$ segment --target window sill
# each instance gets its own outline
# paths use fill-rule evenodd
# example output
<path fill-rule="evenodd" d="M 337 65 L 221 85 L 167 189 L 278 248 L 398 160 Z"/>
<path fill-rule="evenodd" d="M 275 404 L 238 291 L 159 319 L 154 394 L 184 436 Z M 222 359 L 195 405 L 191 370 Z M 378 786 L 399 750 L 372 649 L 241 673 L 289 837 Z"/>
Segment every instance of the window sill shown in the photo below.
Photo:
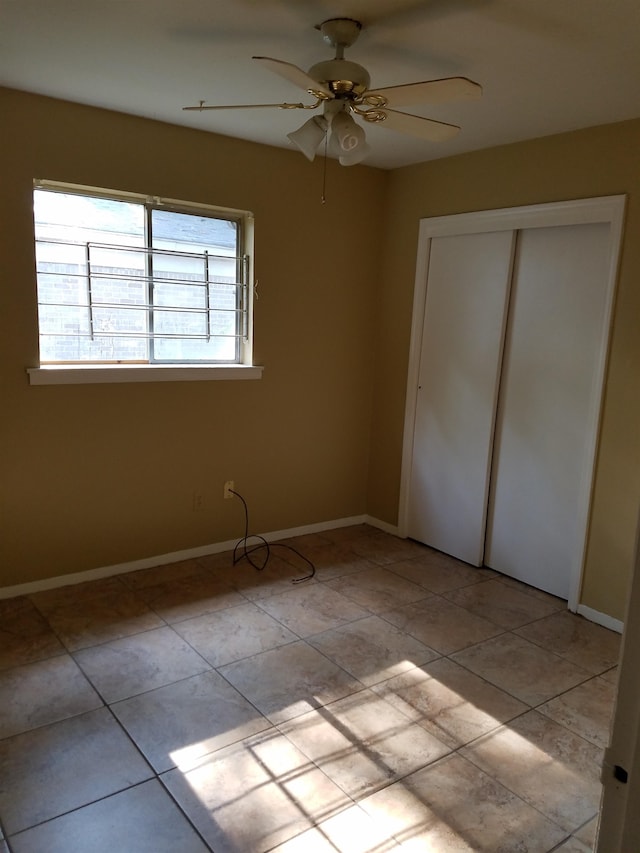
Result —
<path fill-rule="evenodd" d="M 30 385 L 82 384 L 181 381 L 244 380 L 261 379 L 263 367 L 244 365 L 222 365 L 172 364 L 170 365 L 83 365 L 45 366 L 27 369 Z"/>

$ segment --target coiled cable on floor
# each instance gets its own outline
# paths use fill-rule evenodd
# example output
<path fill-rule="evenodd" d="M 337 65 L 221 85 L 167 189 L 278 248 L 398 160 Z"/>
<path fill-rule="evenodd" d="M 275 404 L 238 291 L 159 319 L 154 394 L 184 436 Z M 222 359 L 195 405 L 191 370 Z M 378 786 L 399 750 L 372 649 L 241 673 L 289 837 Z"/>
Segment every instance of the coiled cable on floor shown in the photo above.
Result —
<path fill-rule="evenodd" d="M 236 543 L 233 553 L 233 566 L 244 559 L 257 571 L 261 571 L 265 569 L 270 558 L 272 548 L 278 548 L 285 549 L 294 553 L 310 567 L 310 572 L 304 576 L 292 579 L 292 583 L 300 583 L 311 579 L 315 574 L 315 566 L 309 559 L 296 549 L 291 546 L 280 543 L 268 543 L 266 539 L 260 535 L 249 533 L 249 513 L 247 504 L 243 496 L 232 489 L 228 489 L 230 493 L 237 497 L 242 503 L 244 509 L 245 521 L 244 536 Z M 258 560 L 254 559 L 254 555 L 262 552 L 262 557 Z M 251 539 L 258 540 L 253 545 L 248 544 Z"/>

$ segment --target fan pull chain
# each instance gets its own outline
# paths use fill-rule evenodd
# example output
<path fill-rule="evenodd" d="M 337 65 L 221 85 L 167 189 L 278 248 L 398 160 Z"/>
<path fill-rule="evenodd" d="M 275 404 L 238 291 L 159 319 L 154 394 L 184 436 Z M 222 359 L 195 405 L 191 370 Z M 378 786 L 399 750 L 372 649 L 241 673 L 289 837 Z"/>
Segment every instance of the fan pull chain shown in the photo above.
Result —
<path fill-rule="evenodd" d="M 324 204 L 326 203 L 326 185 L 327 163 L 327 156 L 328 136 L 327 132 L 324 139 L 324 147 L 323 170 L 323 179 L 322 192 L 321 203 Z"/>

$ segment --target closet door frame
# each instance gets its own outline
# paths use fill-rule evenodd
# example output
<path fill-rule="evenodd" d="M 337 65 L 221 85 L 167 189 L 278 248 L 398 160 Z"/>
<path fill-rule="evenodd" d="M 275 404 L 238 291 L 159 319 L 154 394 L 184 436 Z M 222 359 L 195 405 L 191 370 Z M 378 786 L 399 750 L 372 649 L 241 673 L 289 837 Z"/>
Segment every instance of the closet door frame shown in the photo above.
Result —
<path fill-rule="evenodd" d="M 593 403 L 586 426 L 589 465 L 585 466 L 581 484 L 578 515 L 582 534 L 570 570 L 569 609 L 575 612 L 578 607 L 588 532 L 595 464 L 601 420 L 602 398 L 608 358 L 610 334 L 625 208 L 626 195 L 610 196 L 426 218 L 420 220 L 409 355 L 398 520 L 399 535 L 406 537 L 408 529 L 409 505 L 419 374 L 431 244 L 432 238 L 455 235 L 593 223 L 607 223 L 610 227 L 609 253 L 606 289 L 606 305 L 601 332 L 594 384 Z"/>

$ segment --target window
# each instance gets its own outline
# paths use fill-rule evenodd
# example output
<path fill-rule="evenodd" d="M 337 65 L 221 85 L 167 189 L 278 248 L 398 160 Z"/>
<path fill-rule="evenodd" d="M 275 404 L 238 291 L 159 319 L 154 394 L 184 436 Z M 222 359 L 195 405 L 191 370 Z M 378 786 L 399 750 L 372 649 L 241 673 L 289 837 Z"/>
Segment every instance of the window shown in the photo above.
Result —
<path fill-rule="evenodd" d="M 250 237 L 250 215 L 158 199 L 67 186 L 39 183 L 34 190 L 34 211 L 40 355 L 40 365 L 250 365 L 251 311 L 248 244 Z"/>

